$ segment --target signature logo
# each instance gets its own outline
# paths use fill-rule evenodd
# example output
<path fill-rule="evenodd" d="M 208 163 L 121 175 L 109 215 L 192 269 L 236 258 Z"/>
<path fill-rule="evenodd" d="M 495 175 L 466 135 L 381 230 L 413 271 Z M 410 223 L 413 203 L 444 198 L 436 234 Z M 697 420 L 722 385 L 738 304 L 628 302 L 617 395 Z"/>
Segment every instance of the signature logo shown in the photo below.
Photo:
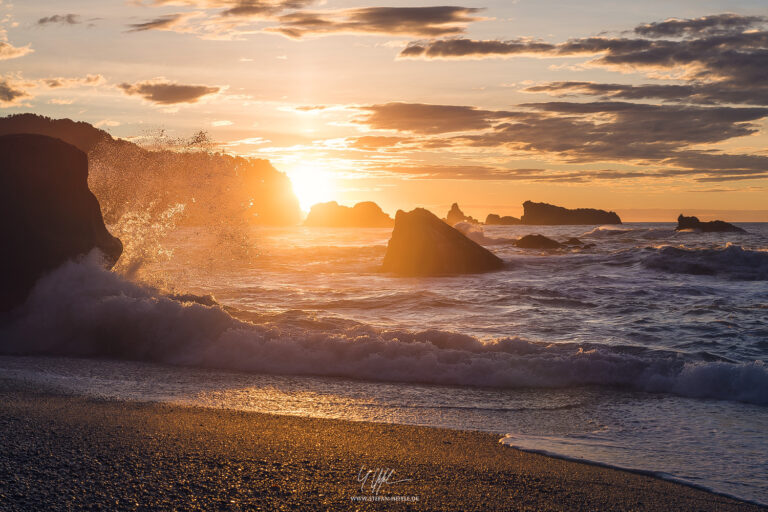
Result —
<path fill-rule="evenodd" d="M 365 492 L 367 487 L 373 495 L 377 495 L 384 485 L 392 485 L 411 481 L 413 479 L 402 479 L 394 480 L 395 470 L 390 468 L 382 468 L 366 469 L 364 465 L 359 471 L 357 477 L 357 482 L 361 484 L 360 488 L 361 492 Z"/>

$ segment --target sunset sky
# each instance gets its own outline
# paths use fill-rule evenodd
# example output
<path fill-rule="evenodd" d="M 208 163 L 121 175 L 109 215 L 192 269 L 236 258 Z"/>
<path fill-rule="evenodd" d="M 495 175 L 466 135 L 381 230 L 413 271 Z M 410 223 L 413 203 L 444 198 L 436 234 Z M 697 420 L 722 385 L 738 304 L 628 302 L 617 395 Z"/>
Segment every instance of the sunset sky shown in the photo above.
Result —
<path fill-rule="evenodd" d="M 681 211 L 709 216 L 725 211 L 730 220 L 768 220 L 768 11 L 765 0 L 676 0 L 613 1 L 493 0 L 457 2 L 455 6 L 410 2 L 371 3 L 359 0 L 28 0 L 12 2 L 0 0 L 0 107 L 2 115 L 29 112 L 90 122 L 121 138 L 141 137 L 163 128 L 182 137 L 206 129 L 225 151 L 268 159 L 292 177 L 304 209 L 314 201 L 333 200 L 346 204 L 373 199 L 389 212 L 422 204 L 440 213 L 456 200 L 467 213 L 484 218 L 487 213 L 520 215 L 523 200 L 546 201 L 570 207 L 589 206 L 616 210 L 627 220 L 672 220 Z"/>

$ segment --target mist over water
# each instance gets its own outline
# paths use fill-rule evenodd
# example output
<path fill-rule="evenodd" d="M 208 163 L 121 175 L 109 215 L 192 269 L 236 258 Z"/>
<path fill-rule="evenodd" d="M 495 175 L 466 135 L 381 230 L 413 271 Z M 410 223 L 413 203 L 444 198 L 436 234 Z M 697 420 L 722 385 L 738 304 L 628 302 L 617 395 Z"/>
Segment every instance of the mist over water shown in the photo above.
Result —
<path fill-rule="evenodd" d="M 123 231 L 136 246 L 158 247 L 115 274 L 87 262 L 67 265 L 40 282 L 27 304 L 1 325 L 7 353 L 114 358 L 221 370 L 214 386 L 201 386 L 194 371 L 132 367 L 102 386 L 94 378 L 109 369 L 93 368 L 68 384 L 75 391 L 106 393 L 115 386 L 130 398 L 171 399 L 179 402 L 277 412 L 479 429 L 512 435 L 510 444 L 667 474 L 720 491 L 766 502 L 768 494 L 754 475 L 768 477 L 768 469 L 758 456 L 766 446 L 768 370 L 764 363 L 768 350 L 768 227 L 746 223 L 747 235 L 674 232 L 673 225 L 637 224 L 599 228 L 507 226 L 476 228 L 469 234 L 508 262 L 505 270 L 488 274 L 427 278 L 400 278 L 378 272 L 390 233 L 387 229 L 248 228 L 242 237 L 215 229 L 169 224 L 137 224 L 141 229 Z M 561 240 L 576 236 L 595 247 L 548 252 L 516 249 L 510 242 L 533 231 Z M 20 369 L 6 360 L 3 372 L 38 380 L 43 375 L 77 373 L 76 363 L 61 363 L 54 370 Z M 281 375 L 304 375 L 280 398 L 263 390 L 280 388 Z M 125 391 L 130 383 L 148 379 L 160 393 Z M 172 385 L 164 376 L 173 379 L 187 374 L 188 385 Z M 657 456 L 674 445 L 681 456 Z M 334 378 L 357 379 L 339 387 Z M 359 389 L 351 402 L 345 387 Z M 732 451 L 736 442 L 747 443 L 743 451 Z M 732 465 L 718 469 L 725 456 Z M 318 394 L 327 398 L 315 405 Z"/>

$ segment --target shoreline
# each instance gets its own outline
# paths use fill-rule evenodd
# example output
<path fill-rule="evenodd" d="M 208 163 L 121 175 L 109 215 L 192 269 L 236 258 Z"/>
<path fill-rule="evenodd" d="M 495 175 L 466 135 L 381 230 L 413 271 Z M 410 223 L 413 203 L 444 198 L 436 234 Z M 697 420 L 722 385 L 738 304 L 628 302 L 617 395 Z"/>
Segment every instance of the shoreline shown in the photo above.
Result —
<path fill-rule="evenodd" d="M 256 509 L 378 509 L 385 506 L 438 510 L 608 510 L 766 510 L 760 506 L 652 476 L 518 450 L 501 444 L 497 434 L 402 425 L 313 418 L 154 403 L 107 400 L 57 393 L 0 380 L 0 428 L 6 445 L 0 453 L 0 507 L 5 510 L 81 508 L 100 505 L 111 509 L 162 508 L 251 510 Z"/>

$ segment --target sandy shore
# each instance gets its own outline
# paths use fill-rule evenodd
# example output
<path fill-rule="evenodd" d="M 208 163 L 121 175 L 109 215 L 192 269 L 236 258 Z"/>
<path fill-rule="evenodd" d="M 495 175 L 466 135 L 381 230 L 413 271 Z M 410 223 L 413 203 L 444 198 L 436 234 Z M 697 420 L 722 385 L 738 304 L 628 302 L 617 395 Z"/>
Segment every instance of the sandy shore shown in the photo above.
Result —
<path fill-rule="evenodd" d="M 4 510 L 71 510 L 94 509 L 127 510 L 378 510 L 383 509 L 458 510 L 764 510 L 754 506 L 654 478 L 517 451 L 500 445 L 497 435 L 396 425 L 373 424 L 150 404 L 104 401 L 46 393 L 0 381 L 0 508 Z M 352 501 L 360 497 L 379 501 Z"/>

